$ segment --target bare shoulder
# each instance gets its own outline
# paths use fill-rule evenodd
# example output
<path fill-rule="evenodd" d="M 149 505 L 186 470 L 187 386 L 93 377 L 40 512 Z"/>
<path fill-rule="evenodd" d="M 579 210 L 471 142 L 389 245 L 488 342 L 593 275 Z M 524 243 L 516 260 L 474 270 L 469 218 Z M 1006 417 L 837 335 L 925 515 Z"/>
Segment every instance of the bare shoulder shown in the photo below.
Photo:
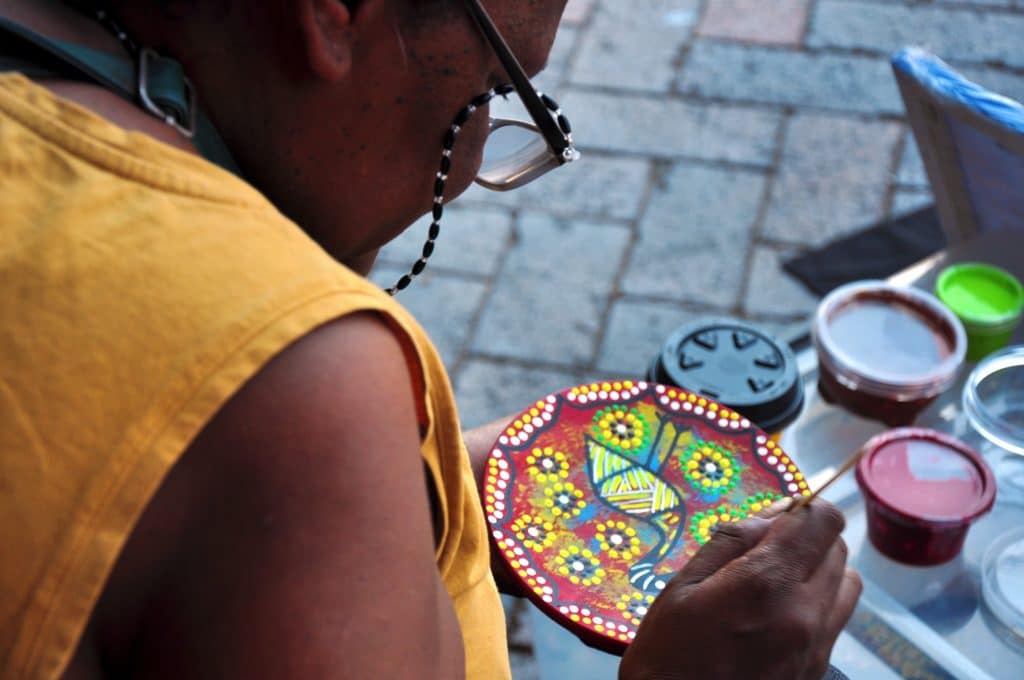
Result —
<path fill-rule="evenodd" d="M 141 650 L 125 669 L 137 674 L 183 677 L 459 677 L 464 665 L 457 621 L 435 567 L 429 505 L 420 452 L 413 391 L 401 344 L 384 321 L 372 314 L 356 314 L 322 326 L 280 353 L 241 389 L 199 435 L 158 492 L 123 552 L 95 616 L 97 644 Z"/>

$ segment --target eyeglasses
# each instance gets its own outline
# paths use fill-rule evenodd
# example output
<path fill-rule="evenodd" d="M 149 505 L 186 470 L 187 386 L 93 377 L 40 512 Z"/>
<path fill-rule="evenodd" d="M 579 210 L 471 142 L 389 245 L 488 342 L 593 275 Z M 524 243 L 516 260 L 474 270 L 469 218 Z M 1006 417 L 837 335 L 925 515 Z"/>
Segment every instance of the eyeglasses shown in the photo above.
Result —
<path fill-rule="evenodd" d="M 503 191 L 515 189 L 560 166 L 578 159 L 580 154 L 573 145 L 569 121 L 550 97 L 538 93 L 479 0 L 467 0 L 470 11 L 512 81 L 512 85 L 533 121 L 497 118 L 490 118 L 490 135 L 484 149 L 484 161 L 476 179 L 477 183 L 489 189 Z"/>

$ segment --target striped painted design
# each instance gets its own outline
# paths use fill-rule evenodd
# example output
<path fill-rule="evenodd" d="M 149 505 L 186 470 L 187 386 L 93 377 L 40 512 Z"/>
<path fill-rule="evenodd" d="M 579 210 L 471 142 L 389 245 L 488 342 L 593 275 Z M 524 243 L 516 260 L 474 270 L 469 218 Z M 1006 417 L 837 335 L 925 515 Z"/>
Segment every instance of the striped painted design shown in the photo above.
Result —
<path fill-rule="evenodd" d="M 678 494 L 671 486 L 637 463 L 629 460 L 592 442 L 588 442 L 588 451 L 590 458 L 591 480 L 603 499 L 622 511 L 633 515 L 653 515 L 678 506 L 681 500 Z"/>
<path fill-rule="evenodd" d="M 588 441 L 588 455 L 590 462 L 590 469 L 591 481 L 595 486 L 603 483 L 608 477 L 637 466 L 636 462 L 628 459 L 621 455 L 611 451 L 593 441 Z"/>

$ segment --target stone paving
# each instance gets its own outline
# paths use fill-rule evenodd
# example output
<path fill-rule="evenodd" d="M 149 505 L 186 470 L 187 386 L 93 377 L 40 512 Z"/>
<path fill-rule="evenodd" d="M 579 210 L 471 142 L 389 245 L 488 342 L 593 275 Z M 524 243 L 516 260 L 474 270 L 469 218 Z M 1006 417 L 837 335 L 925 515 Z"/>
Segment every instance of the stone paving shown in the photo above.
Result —
<path fill-rule="evenodd" d="M 509 414 L 539 396 L 575 383 L 601 378 L 639 376 L 672 328 L 696 318 L 726 315 L 748 318 L 781 335 L 803 326 L 817 301 L 779 268 L 785 258 L 931 201 L 926 178 L 902 114 L 902 104 L 888 64 L 888 54 L 906 44 L 923 45 L 984 86 L 1024 100 L 1024 0 L 570 0 L 547 69 L 536 79 L 540 88 L 556 97 L 571 120 L 583 158 L 518 191 L 499 195 L 474 186 L 447 208 L 436 253 L 424 274 L 400 297 L 432 335 L 452 375 L 466 428 Z M 373 279 L 387 285 L 408 269 L 426 235 L 427 221 L 421 221 L 383 251 Z M 529 629 L 521 625 L 524 604 L 510 610 L 515 678 L 538 678 Z"/>

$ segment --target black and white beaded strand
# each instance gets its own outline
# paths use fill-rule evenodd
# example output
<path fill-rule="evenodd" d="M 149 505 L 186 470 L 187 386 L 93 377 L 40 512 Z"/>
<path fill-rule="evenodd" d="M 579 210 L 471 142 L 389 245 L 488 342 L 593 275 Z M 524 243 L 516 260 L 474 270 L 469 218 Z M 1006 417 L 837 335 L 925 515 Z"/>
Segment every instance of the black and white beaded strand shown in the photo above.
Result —
<path fill-rule="evenodd" d="M 128 34 L 120 24 L 106 8 L 89 3 L 76 0 L 65 0 L 66 2 L 92 18 L 104 28 L 119 41 L 133 59 L 137 59 L 141 48 Z"/>
<path fill-rule="evenodd" d="M 392 296 L 408 287 L 412 280 L 424 270 L 428 259 L 434 251 L 436 241 L 440 232 L 440 222 L 444 209 L 444 194 L 445 186 L 451 166 L 451 155 L 458 134 L 473 113 L 497 96 L 505 97 L 515 90 L 511 84 L 503 84 L 475 97 L 467 106 L 458 112 L 443 139 L 440 166 L 435 178 L 432 217 L 427 239 L 423 246 L 421 255 L 413 265 L 410 272 L 402 276 L 394 286 L 386 289 L 387 293 Z M 541 99 L 555 117 L 560 130 L 571 142 L 571 128 L 568 120 L 561 111 L 557 103 L 547 95 L 539 93 Z"/>

